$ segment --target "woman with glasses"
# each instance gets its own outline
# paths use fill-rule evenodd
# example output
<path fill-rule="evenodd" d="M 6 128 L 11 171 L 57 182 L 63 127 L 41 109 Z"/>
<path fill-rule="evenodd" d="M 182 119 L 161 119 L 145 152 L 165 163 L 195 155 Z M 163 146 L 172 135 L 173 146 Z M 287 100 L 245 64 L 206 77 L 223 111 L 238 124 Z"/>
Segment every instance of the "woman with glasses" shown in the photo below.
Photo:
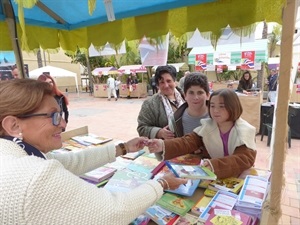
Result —
<path fill-rule="evenodd" d="M 166 175 L 158 181 L 150 180 L 133 190 L 126 193 L 112 193 L 105 189 L 97 187 L 82 180 L 78 176 L 113 161 L 118 156 L 141 149 L 147 144 L 147 138 L 142 137 L 133 139 L 125 143 L 117 145 L 111 144 L 93 148 L 88 148 L 83 151 L 60 154 L 48 154 L 52 150 L 62 147 L 61 133 L 66 126 L 66 122 L 61 116 L 61 109 L 53 96 L 52 87 L 47 83 L 29 79 L 16 79 L 0 83 L 0 189 L 0 224 L 128 224 L 152 205 L 161 197 L 165 188 L 176 189 L 181 184 L 187 183 L 184 179 L 175 178 L 172 174 Z"/>
<path fill-rule="evenodd" d="M 45 73 L 41 75 L 38 78 L 39 81 L 47 82 L 48 83 L 52 86 L 53 90 L 54 96 L 61 108 L 62 112 L 64 115 L 64 119 L 67 124 L 68 122 L 68 120 L 69 114 L 67 105 L 69 104 L 68 98 L 58 89 L 56 84 L 54 80 L 50 75 L 50 74 Z"/>

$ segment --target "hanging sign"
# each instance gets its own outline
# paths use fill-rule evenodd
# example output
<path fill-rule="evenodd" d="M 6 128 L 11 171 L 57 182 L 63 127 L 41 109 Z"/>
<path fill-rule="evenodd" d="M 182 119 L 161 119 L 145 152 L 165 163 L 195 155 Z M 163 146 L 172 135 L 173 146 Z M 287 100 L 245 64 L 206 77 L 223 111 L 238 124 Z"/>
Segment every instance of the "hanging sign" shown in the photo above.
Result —
<path fill-rule="evenodd" d="M 250 69 L 254 69 L 255 52 L 256 51 L 242 51 L 241 54 L 241 69 L 244 70 Z"/>

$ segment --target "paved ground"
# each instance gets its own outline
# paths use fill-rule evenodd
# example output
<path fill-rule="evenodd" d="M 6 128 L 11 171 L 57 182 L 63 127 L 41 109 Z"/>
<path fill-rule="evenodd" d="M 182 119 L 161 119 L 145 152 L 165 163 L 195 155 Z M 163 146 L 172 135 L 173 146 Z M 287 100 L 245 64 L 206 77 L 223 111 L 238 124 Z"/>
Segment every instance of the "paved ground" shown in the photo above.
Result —
<path fill-rule="evenodd" d="M 89 132 L 105 137 L 110 137 L 121 140 L 126 140 L 138 136 L 136 129 L 137 127 L 137 117 L 144 98 L 140 99 L 126 99 L 122 98 L 117 101 L 109 101 L 105 98 L 95 98 L 86 93 L 81 93 L 79 96 L 73 93 L 69 94 L 70 104 L 69 108 L 70 114 L 67 130 L 75 129 L 76 128 L 87 125 L 89 129 Z M 283 191 L 283 195 L 281 203 L 282 215 L 279 224 L 286 225 L 291 224 L 296 225 L 300 224 L 300 169 L 300 139 L 292 139 L 292 148 L 287 150 L 287 153 L 285 161 L 285 179 L 286 183 Z M 256 136 L 256 140 L 258 152 L 255 166 L 258 168 L 268 168 L 271 156 L 270 152 L 270 148 L 266 146 L 267 137 L 265 136 L 263 141 L 260 141 L 260 136 Z"/>

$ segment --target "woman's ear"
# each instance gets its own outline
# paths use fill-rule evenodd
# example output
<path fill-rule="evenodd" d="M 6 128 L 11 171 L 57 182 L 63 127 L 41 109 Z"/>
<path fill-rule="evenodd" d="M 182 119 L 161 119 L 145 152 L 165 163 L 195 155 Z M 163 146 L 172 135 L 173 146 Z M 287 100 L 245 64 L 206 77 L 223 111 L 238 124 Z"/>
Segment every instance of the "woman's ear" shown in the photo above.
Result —
<path fill-rule="evenodd" d="M 20 126 L 18 118 L 14 116 L 6 116 L 2 121 L 2 126 L 5 131 L 6 134 L 13 137 L 19 137 L 19 135 L 22 131 L 21 127 Z"/>

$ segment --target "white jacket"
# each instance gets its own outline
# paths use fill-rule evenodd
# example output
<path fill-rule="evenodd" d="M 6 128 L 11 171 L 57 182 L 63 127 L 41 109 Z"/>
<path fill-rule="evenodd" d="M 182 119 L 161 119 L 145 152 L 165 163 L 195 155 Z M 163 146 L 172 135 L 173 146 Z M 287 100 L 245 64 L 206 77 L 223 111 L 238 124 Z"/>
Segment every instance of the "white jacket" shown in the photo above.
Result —
<path fill-rule="evenodd" d="M 223 147 L 223 143 L 220 135 L 219 134 L 219 130 L 217 125 L 215 121 L 210 118 L 202 119 L 201 122 L 202 125 L 194 129 L 194 132 L 203 138 L 204 144 L 211 158 L 219 158 L 224 157 L 224 152 L 222 151 Z M 235 123 L 230 132 L 228 140 L 228 152 L 231 156 L 235 150 L 237 146 L 245 145 L 249 148 L 255 150 L 256 148 L 255 140 L 256 128 L 251 125 L 243 119 L 239 118 Z"/>
<path fill-rule="evenodd" d="M 125 193 L 112 193 L 105 189 L 97 187 L 84 181 L 76 176 L 96 168 L 104 164 L 115 160 L 115 148 L 113 144 L 103 146 L 74 153 L 58 154 L 47 154 L 48 161 L 35 156 L 30 156 L 16 144 L 11 141 L 0 138 L 0 224 L 31 224 L 36 225 L 43 224 L 61 224 L 65 225 L 72 224 L 97 224 L 114 225 L 127 224 L 143 212 L 160 198 L 163 192 L 161 185 L 157 182 L 151 180 L 129 192 Z"/>

